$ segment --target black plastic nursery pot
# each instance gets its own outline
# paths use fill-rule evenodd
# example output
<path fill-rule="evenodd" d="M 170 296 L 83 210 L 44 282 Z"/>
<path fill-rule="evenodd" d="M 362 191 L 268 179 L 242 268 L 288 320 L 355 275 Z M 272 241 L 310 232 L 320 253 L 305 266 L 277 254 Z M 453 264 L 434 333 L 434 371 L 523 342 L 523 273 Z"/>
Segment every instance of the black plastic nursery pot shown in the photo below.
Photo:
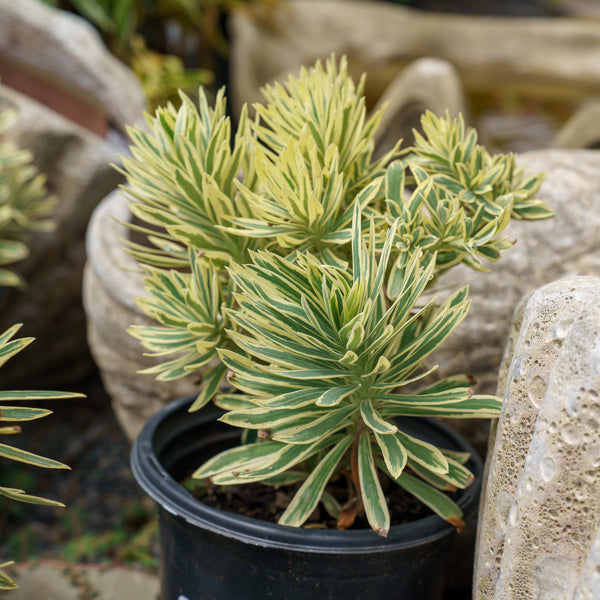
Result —
<path fill-rule="evenodd" d="M 455 531 L 453 527 L 434 515 L 403 525 L 393 526 L 387 538 L 382 538 L 370 530 L 337 531 L 286 527 L 209 507 L 196 499 L 178 482 L 215 453 L 239 442 L 239 431 L 216 420 L 220 413 L 215 407 L 189 414 L 190 399 L 183 399 L 169 405 L 150 420 L 134 443 L 131 461 L 134 476 L 141 487 L 158 504 L 161 556 L 161 600 L 294 600 L 319 599 L 368 600 L 372 599 L 439 600 L 443 593 L 443 576 L 449 550 Z M 461 437 L 440 423 L 425 419 L 411 419 L 402 423 L 403 429 L 412 435 L 434 442 L 445 448 L 473 452 L 469 467 L 476 476 L 476 482 L 461 493 L 457 501 L 467 517 L 476 511 L 481 480 L 482 466 L 472 447 Z"/>

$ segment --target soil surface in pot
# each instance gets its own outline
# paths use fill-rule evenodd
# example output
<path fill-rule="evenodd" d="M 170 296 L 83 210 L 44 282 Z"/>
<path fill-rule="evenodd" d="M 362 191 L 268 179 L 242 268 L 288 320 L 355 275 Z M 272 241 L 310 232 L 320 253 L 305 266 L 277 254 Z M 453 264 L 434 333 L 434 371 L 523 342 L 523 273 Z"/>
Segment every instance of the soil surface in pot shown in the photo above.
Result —
<path fill-rule="evenodd" d="M 189 479 L 184 482 L 185 487 L 190 490 L 197 499 L 213 508 L 219 509 L 270 522 L 277 522 L 301 484 L 288 485 L 275 487 L 257 483 L 227 486 L 214 485 L 207 481 L 197 481 Z M 347 487 L 343 481 L 336 485 L 330 484 L 326 490 L 339 504 L 344 511 L 340 520 L 341 526 L 338 526 L 338 519 L 329 514 L 320 502 L 304 526 L 309 528 L 330 529 L 370 529 L 364 514 L 357 514 L 351 525 L 345 526 L 357 510 L 353 504 L 345 504 L 348 496 Z M 390 510 L 391 525 L 405 524 L 434 514 L 430 509 L 404 490 L 387 479 L 382 484 Z"/>

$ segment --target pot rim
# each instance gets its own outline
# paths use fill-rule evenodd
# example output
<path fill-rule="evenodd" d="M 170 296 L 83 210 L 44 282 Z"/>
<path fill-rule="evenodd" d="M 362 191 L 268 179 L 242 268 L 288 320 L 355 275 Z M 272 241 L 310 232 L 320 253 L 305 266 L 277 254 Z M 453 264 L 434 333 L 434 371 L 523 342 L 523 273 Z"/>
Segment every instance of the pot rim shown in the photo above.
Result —
<path fill-rule="evenodd" d="M 175 479 L 160 462 L 155 447 L 157 433 L 164 423 L 187 411 L 193 398 L 187 397 L 173 402 L 164 407 L 147 422 L 134 442 L 131 453 L 131 467 L 134 477 L 142 489 L 167 513 L 203 530 L 248 544 L 293 552 L 329 554 L 356 554 L 395 551 L 433 542 L 454 533 L 455 528 L 435 514 L 406 524 L 392 526 L 386 539 L 369 529 L 339 531 L 288 527 L 211 507 L 198 500 Z M 463 511 L 465 521 L 476 512 L 481 484 L 482 462 L 474 448 L 459 434 L 438 422 L 427 418 L 420 418 L 434 428 L 440 430 L 463 450 L 471 453 L 470 466 L 475 472 L 475 481 L 467 490 L 462 490 L 457 503 Z M 204 415 L 203 423 L 214 420 L 217 413 L 217 408 Z"/>

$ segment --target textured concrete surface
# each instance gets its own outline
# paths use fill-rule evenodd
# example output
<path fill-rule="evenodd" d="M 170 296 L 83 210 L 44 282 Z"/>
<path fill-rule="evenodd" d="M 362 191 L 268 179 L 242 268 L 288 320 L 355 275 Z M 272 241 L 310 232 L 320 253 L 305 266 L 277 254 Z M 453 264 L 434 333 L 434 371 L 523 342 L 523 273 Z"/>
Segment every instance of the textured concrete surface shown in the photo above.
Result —
<path fill-rule="evenodd" d="M 158 576 L 140 571 L 119 567 L 109 567 L 102 565 L 69 564 L 57 561 L 44 561 L 40 563 L 20 563 L 6 570 L 18 581 L 19 589 L 10 592 L 9 600 L 92 600 L 154 600 L 158 598 L 159 590 Z"/>

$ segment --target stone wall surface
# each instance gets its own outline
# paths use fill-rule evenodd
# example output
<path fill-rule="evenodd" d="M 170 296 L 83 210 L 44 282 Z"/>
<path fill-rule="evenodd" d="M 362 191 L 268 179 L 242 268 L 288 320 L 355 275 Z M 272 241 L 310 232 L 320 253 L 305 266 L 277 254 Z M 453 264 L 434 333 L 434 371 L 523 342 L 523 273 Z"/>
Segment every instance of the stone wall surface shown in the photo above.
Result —
<path fill-rule="evenodd" d="M 593 544 L 600 527 L 600 440 L 597 434 L 600 422 L 600 279 L 593 277 L 567 277 L 544 286 L 534 292 L 514 320 L 521 327 L 511 355 L 507 353 L 502 370 L 507 380 L 500 383 L 500 391 L 504 390 L 504 406 L 490 445 L 485 472 L 486 483 L 481 498 L 473 599 L 572 598 L 577 586 L 583 590 L 590 583 L 589 563 L 597 559 Z"/>

